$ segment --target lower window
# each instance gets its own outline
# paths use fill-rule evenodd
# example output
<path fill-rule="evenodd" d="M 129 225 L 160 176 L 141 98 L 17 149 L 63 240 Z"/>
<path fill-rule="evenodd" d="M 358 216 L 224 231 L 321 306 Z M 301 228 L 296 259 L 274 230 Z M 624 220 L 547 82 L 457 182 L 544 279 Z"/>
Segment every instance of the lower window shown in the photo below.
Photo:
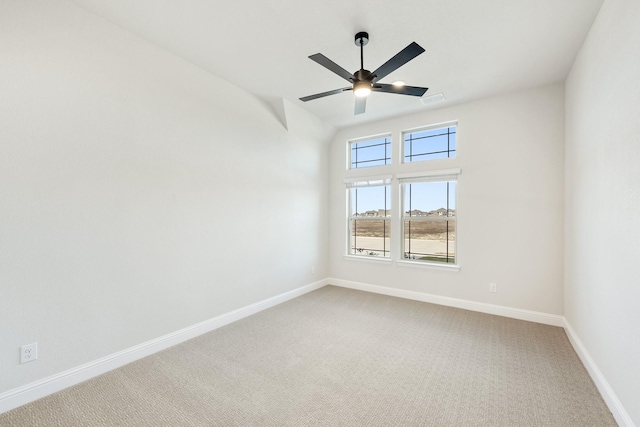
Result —
<path fill-rule="evenodd" d="M 410 179 L 402 183 L 403 210 L 402 215 L 402 247 L 404 260 L 409 261 L 456 264 L 456 188 L 457 184 L 456 180 L 438 181 L 421 181 L 417 179 Z"/>

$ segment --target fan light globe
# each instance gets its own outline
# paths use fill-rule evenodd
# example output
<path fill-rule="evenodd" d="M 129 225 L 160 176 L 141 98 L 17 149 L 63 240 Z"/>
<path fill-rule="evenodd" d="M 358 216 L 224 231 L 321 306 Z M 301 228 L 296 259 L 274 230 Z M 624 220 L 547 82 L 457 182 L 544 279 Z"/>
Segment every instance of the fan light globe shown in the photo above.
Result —
<path fill-rule="evenodd" d="M 368 96 L 371 92 L 371 84 L 367 82 L 363 81 L 359 81 L 361 82 L 357 82 L 354 86 L 354 93 L 356 97 L 364 97 Z"/>

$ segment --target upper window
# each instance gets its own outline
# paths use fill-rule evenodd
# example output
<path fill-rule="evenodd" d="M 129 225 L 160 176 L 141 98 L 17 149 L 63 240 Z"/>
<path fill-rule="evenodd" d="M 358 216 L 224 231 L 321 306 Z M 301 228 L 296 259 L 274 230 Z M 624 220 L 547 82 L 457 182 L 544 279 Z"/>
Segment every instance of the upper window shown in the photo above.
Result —
<path fill-rule="evenodd" d="M 389 258 L 390 254 L 390 179 L 380 179 L 378 180 L 351 182 L 347 183 L 349 199 L 349 245 L 348 254 L 375 257 Z"/>
<path fill-rule="evenodd" d="M 364 139 L 349 141 L 350 161 L 349 169 L 353 169 L 367 167 L 387 165 L 391 163 L 391 135 L 380 136 Z"/>
<path fill-rule="evenodd" d="M 456 124 L 451 124 L 447 126 L 430 127 L 403 133 L 404 147 L 404 163 L 445 158 L 456 157 L 456 135 L 457 128 Z"/>
<path fill-rule="evenodd" d="M 403 238 L 403 256 L 405 260 L 439 263 L 456 264 L 456 197 L 457 177 L 453 176 L 446 177 L 442 176 L 423 181 L 424 178 L 402 179 L 400 181 L 402 186 L 403 208 L 401 225 Z"/>

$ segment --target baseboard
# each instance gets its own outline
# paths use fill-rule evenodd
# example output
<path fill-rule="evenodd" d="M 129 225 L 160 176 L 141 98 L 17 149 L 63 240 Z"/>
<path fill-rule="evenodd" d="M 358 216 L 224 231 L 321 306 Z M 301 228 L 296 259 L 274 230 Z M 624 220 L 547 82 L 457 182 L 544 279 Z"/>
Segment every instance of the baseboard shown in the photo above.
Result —
<path fill-rule="evenodd" d="M 573 347 L 580 358 L 620 427 L 636 427 L 614 392 L 567 320 L 562 316 L 429 294 L 333 278 L 327 278 L 230 312 L 155 339 L 21 387 L 0 394 L 0 414 L 92 378 L 195 337 L 216 329 L 330 284 L 342 287 L 458 308 L 550 325 L 563 327 Z"/>
<path fill-rule="evenodd" d="M 565 323 L 564 327 L 570 342 L 575 350 L 603 398 L 609 409 L 612 413 L 617 423 L 622 427 L 635 427 L 634 423 L 615 394 L 602 373 L 582 343 L 572 326 L 565 318 Z"/>
<path fill-rule="evenodd" d="M 411 291 L 334 278 L 328 278 L 326 284 L 391 296 L 436 304 L 464 309 L 555 326 L 563 327 L 574 349 L 580 358 L 618 424 L 622 427 L 636 427 L 621 403 L 567 320 L 562 316 L 478 302 Z"/>
<path fill-rule="evenodd" d="M 195 337 L 211 331 L 269 308 L 325 286 L 328 282 L 326 278 L 318 281 L 230 312 L 135 346 L 63 372 L 0 394 L 0 414 L 92 378 Z"/>
<path fill-rule="evenodd" d="M 496 315 L 555 326 L 564 327 L 564 316 L 508 307 L 466 300 L 400 289 L 381 286 L 346 280 L 333 278 L 329 278 L 327 283 L 332 285 L 386 295 L 425 302 Z"/>

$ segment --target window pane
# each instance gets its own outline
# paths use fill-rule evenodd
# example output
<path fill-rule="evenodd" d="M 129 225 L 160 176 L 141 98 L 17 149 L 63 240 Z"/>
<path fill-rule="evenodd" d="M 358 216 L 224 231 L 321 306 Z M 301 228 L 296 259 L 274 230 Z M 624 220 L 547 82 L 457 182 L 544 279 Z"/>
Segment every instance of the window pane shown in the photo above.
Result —
<path fill-rule="evenodd" d="M 455 195 L 457 185 L 456 181 L 444 181 L 440 182 L 423 182 L 403 184 L 403 224 L 404 230 L 403 243 L 404 259 L 431 262 L 455 263 L 456 213 Z"/>
<path fill-rule="evenodd" d="M 351 191 L 351 207 L 350 216 L 362 216 L 366 217 L 385 216 L 390 216 L 390 186 L 380 186 L 353 188 Z"/>
<path fill-rule="evenodd" d="M 350 145 L 351 153 L 351 169 L 366 167 L 378 166 L 390 164 L 391 146 L 391 137 L 387 136 L 369 140 L 356 142 L 352 142 Z"/>
<path fill-rule="evenodd" d="M 350 243 L 350 254 L 357 255 L 362 255 L 384 257 L 389 257 L 390 253 L 390 243 L 389 239 L 390 233 L 390 220 L 351 220 Z"/>
<path fill-rule="evenodd" d="M 456 149 L 456 126 L 425 130 L 404 134 L 404 162 L 411 162 L 444 158 L 455 157 Z"/>
<path fill-rule="evenodd" d="M 404 220 L 404 258 L 412 260 L 432 262 L 455 263 L 455 221 L 432 221 Z"/>
<path fill-rule="evenodd" d="M 454 181 L 445 181 L 443 182 L 413 183 L 404 185 L 404 216 L 411 216 L 432 217 L 455 216 L 456 207 L 455 196 L 457 183 Z"/>

